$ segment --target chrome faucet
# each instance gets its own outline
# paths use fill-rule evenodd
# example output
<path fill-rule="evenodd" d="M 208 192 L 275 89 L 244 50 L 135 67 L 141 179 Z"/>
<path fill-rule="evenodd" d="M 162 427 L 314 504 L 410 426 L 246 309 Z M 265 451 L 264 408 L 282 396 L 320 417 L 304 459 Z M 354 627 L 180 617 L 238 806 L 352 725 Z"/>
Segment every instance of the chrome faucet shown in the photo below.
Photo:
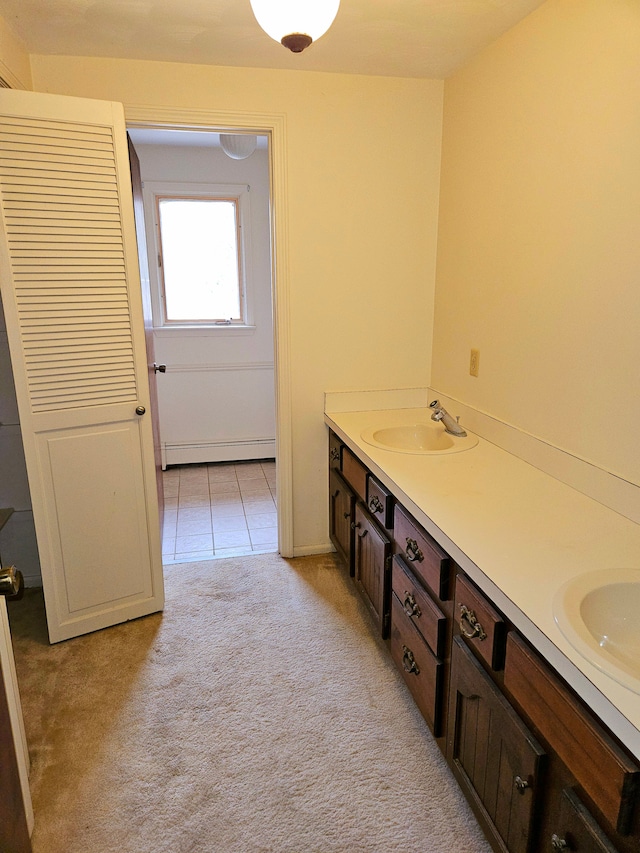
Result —
<path fill-rule="evenodd" d="M 435 400 L 429 404 L 433 411 L 431 418 L 433 421 L 441 421 L 444 427 L 446 432 L 459 437 L 463 437 L 467 435 L 466 431 L 461 427 L 456 419 L 455 419 L 439 404 L 439 400 Z"/>

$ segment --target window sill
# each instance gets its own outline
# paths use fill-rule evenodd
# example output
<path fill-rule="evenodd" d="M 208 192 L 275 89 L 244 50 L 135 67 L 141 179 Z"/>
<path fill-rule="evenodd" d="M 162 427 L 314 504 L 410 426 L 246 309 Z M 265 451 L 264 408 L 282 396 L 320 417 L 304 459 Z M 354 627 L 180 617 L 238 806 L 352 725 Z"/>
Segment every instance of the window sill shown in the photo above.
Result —
<path fill-rule="evenodd" d="M 222 325 L 177 325 L 157 327 L 153 329 L 154 336 L 159 338 L 192 337 L 205 337 L 216 336 L 220 334 L 227 336 L 241 336 L 254 334 L 257 328 L 255 325 L 229 324 L 231 325 L 220 324 Z"/>

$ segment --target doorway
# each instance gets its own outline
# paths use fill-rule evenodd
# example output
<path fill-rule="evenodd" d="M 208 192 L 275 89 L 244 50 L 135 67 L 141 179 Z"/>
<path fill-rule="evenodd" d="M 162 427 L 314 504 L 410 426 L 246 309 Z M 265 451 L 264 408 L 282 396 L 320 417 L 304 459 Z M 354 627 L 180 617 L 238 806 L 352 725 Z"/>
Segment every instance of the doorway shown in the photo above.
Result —
<path fill-rule="evenodd" d="M 164 472 L 165 519 L 163 537 L 163 562 L 165 566 L 175 563 L 277 551 L 276 462 L 271 459 L 243 462 L 232 462 L 171 467 Z"/>
<path fill-rule="evenodd" d="M 128 129 L 142 172 L 150 296 L 153 312 L 154 359 L 164 368 L 157 376 L 158 405 L 164 490 L 163 564 L 278 549 L 276 490 L 276 395 L 274 371 L 274 330 L 272 296 L 271 188 L 268 135 L 255 134 L 256 149 L 248 158 L 229 157 L 220 145 L 220 134 L 215 131 L 140 127 Z M 168 199 L 187 199 L 205 204 L 216 198 L 236 200 L 239 218 L 238 239 L 242 310 L 234 321 L 217 316 L 212 322 L 176 322 L 168 318 L 164 293 L 163 240 L 160 207 Z"/>

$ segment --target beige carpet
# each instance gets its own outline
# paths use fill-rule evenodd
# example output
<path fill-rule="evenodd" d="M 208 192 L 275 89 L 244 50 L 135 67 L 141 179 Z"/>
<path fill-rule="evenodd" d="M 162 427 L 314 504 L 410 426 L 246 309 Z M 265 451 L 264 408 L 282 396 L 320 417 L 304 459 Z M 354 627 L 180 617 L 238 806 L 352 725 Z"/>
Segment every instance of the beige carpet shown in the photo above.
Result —
<path fill-rule="evenodd" d="M 362 603 L 332 556 L 284 560 L 273 554 L 168 566 L 166 612 L 50 647 L 47 643 L 41 597 L 35 590 L 10 607 L 17 665 L 32 760 L 32 784 L 36 823 L 33 839 L 34 853 L 358 853 L 447 853 L 454 850 L 488 853 L 488 846 L 381 642 L 374 639 Z"/>

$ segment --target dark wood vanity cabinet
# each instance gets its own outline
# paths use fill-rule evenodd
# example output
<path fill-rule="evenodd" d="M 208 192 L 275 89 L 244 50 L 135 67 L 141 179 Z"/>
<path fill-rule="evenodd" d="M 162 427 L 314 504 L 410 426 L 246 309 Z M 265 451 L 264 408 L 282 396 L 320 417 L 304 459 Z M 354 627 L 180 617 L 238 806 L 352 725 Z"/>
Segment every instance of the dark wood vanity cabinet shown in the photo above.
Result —
<path fill-rule="evenodd" d="M 577 853 L 640 853 L 640 766 L 554 671 L 517 632 L 500 611 L 348 447 L 330 433 L 330 526 L 332 542 L 354 575 L 354 579 L 402 677 L 497 853 L 548 853 L 553 850 Z"/>
<path fill-rule="evenodd" d="M 330 538 L 336 550 L 347 566 L 367 606 L 381 636 L 387 638 L 389 633 L 390 619 L 391 565 L 392 543 L 388 525 L 393 526 L 393 497 L 375 479 L 355 456 L 334 434 L 330 432 L 329 451 L 329 506 Z M 367 509 L 370 504 L 372 512 Z"/>
<path fill-rule="evenodd" d="M 578 851 L 582 853 L 628 853 L 640 851 L 640 766 L 616 741 L 575 694 L 517 632 L 511 630 L 507 636 L 504 678 L 504 691 L 546 748 L 549 759 L 539 817 L 539 842 L 536 851 L 555 850 Z"/>
<path fill-rule="evenodd" d="M 620 747 L 584 705 L 463 573 L 458 574 L 455 584 L 454 648 L 450 689 L 447 758 L 495 849 L 531 853 L 561 850 L 585 853 L 626 853 L 640 850 L 640 838 L 637 829 L 639 765 Z M 488 721 L 499 705 L 506 711 L 499 724 L 500 732 L 499 754 L 512 757 L 503 765 L 505 800 L 509 777 L 518 796 L 510 800 L 522 809 L 531 793 L 531 817 L 524 847 L 518 847 L 513 836 L 507 839 L 500 815 L 492 815 L 476 786 L 472 772 L 479 753 L 489 775 L 496 748 L 492 743 L 489 756 L 485 758 Z M 536 772 L 525 776 L 526 754 L 516 748 L 523 738 L 536 746 L 539 759 Z M 469 731 L 474 731 L 475 748 L 465 746 Z M 496 707 L 481 712 L 481 705 Z"/>

